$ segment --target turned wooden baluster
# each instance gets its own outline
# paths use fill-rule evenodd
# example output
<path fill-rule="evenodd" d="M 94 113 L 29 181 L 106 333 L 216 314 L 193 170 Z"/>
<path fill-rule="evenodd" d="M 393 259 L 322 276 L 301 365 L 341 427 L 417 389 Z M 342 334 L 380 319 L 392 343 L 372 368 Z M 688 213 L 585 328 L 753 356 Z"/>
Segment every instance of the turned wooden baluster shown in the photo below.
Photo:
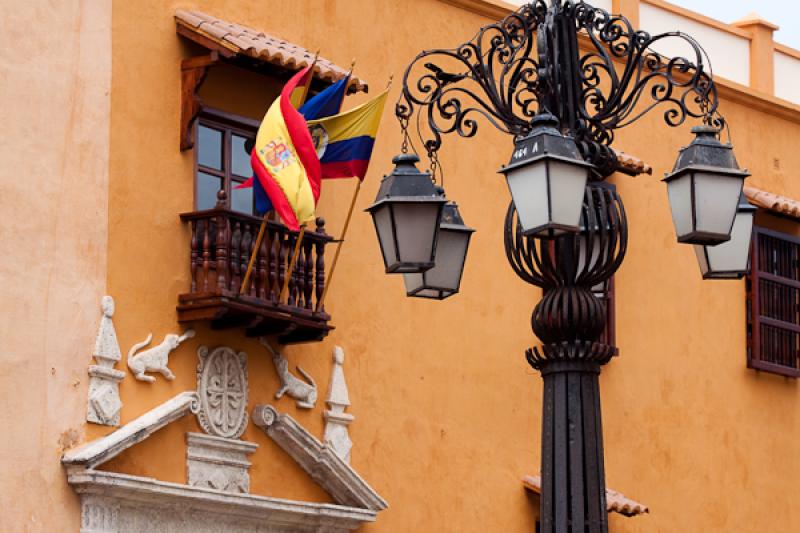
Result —
<path fill-rule="evenodd" d="M 305 289 L 305 272 L 306 268 L 304 250 L 304 243 L 301 243 L 297 258 L 296 264 L 294 269 L 295 271 L 295 305 L 300 308 L 304 307 L 303 300 Z M 304 236 L 304 241 L 307 239 Z"/>
<path fill-rule="evenodd" d="M 267 275 L 268 235 L 265 235 L 260 244 L 257 261 L 258 265 L 258 278 L 259 282 L 258 295 L 259 299 L 266 299 L 267 295 L 267 286 L 268 280 Z"/>
<path fill-rule="evenodd" d="M 316 284 L 315 288 L 316 292 L 316 301 L 319 302 L 324 291 L 325 283 L 325 268 L 324 255 L 326 241 L 321 239 L 315 244 L 316 250 Z M 325 235 L 325 219 L 319 216 L 316 220 L 316 233 L 323 235 Z M 317 310 L 320 312 L 324 312 L 324 302 L 320 309 Z"/>
<path fill-rule="evenodd" d="M 230 290 L 238 292 L 241 284 L 241 276 L 240 261 L 242 234 L 241 229 L 241 222 L 237 220 L 234 220 L 233 225 L 233 229 L 231 237 L 230 253 L 232 274 L 231 277 Z"/>
<path fill-rule="evenodd" d="M 248 224 L 249 229 L 250 227 L 251 239 L 248 249 L 247 260 L 248 264 L 252 256 L 256 251 L 256 242 L 259 225 Z M 257 270 L 251 273 L 251 277 L 249 281 L 249 285 L 248 294 L 252 297 L 257 297 Z M 257 268 L 256 263 L 253 267 Z"/>
<path fill-rule="evenodd" d="M 279 282 L 276 289 L 277 295 L 278 303 L 282 303 L 280 300 L 283 295 L 280 294 L 283 289 L 286 273 L 285 267 L 287 262 L 287 256 L 290 252 L 291 242 L 291 235 L 281 229 L 280 240 L 280 248 L 278 269 L 279 275 Z M 284 238 L 284 234 L 287 236 Z"/>
<path fill-rule="evenodd" d="M 217 273 L 216 292 L 224 291 L 227 287 L 228 272 L 227 251 L 228 244 L 227 237 L 227 225 L 228 221 L 225 216 L 221 215 L 217 217 L 216 254 L 216 271 Z"/>
<path fill-rule="evenodd" d="M 274 228 L 269 228 L 270 245 L 269 246 L 269 273 L 270 285 L 269 298 L 274 304 L 277 300 L 278 296 L 277 291 L 280 290 L 278 283 L 278 259 L 280 251 L 282 237 L 279 232 L 275 231 Z"/>
<path fill-rule="evenodd" d="M 239 260 L 240 258 L 240 270 L 243 274 L 246 271 L 249 260 L 249 255 L 252 244 L 253 236 L 251 231 L 250 224 L 245 222 L 242 224 L 243 230 Z M 248 287 L 244 287 L 243 294 L 249 294 Z M 252 286 L 252 276 L 248 282 Z"/>
<path fill-rule="evenodd" d="M 289 240 L 289 245 L 287 249 L 287 254 L 286 269 L 289 275 L 287 291 L 287 304 L 294 307 L 295 303 L 294 291 L 296 286 L 296 276 L 297 272 L 296 268 L 292 268 L 291 269 L 290 265 L 298 234 L 292 234 Z M 288 272 L 290 268 L 292 273 Z"/>
<path fill-rule="evenodd" d="M 228 219 L 223 213 L 216 217 L 216 223 L 217 229 L 215 241 L 215 259 L 216 281 L 216 288 L 214 292 L 219 292 L 227 289 L 228 269 L 228 258 L 227 249 L 228 245 L 227 238 L 228 233 L 227 229 Z M 220 209 L 224 208 L 227 199 L 227 195 L 224 189 L 217 192 L 217 202 L 215 208 Z"/>
<path fill-rule="evenodd" d="M 314 243 L 308 238 L 304 244 L 305 255 L 304 286 L 304 307 L 307 309 L 313 309 L 313 303 L 312 298 L 314 287 L 314 264 L 313 251 Z"/>
<path fill-rule="evenodd" d="M 209 232 L 210 220 L 204 218 L 203 223 L 202 259 L 203 283 L 203 292 L 208 292 L 208 284 L 210 260 L 210 255 L 211 249 Z"/>
<path fill-rule="evenodd" d="M 191 292 L 193 293 L 197 291 L 197 282 L 196 278 L 197 272 L 198 253 L 197 224 L 197 220 L 191 220 L 191 261 L 190 265 L 191 275 Z"/>

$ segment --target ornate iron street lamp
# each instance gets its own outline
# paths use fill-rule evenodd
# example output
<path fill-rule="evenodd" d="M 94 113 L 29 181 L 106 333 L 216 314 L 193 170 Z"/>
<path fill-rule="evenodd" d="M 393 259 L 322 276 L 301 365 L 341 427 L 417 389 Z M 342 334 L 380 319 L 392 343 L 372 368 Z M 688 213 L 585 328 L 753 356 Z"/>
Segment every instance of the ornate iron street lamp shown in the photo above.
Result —
<path fill-rule="evenodd" d="M 745 172 L 738 169 L 731 147 L 718 141 L 726 122 L 717 112 L 718 98 L 702 47 L 691 37 L 677 31 L 654 36 L 634 29 L 628 20 L 581 2 L 536 0 L 496 23 L 482 27 L 472 39 L 454 48 L 422 51 L 406 69 L 401 97 L 395 109 L 407 142 L 412 117 L 432 169 L 438 169 L 438 154 L 445 135 L 475 136 L 481 118 L 513 137 L 515 145 L 510 164 L 503 169 L 512 197 L 506 217 L 504 240 L 507 260 L 523 281 L 543 288 L 543 297 L 533 310 L 532 329 L 542 344 L 526 351 L 527 361 L 544 376 L 542 448 L 541 532 L 607 533 L 603 450 L 598 377 L 602 366 L 610 360 L 617 348 L 600 342 L 606 319 L 605 308 L 592 289 L 606 285 L 624 259 L 627 247 L 627 221 L 620 194 L 603 180 L 619 169 L 613 146 L 615 132 L 659 107 L 668 126 L 677 127 L 694 118 L 702 122 L 695 140 L 680 153 L 674 171 L 665 179 L 679 242 L 701 244 L 713 255 L 710 245 L 728 241 L 738 259 L 748 244 L 744 229 L 730 238 Z M 663 39 L 681 39 L 691 47 L 693 58 L 665 58 L 651 48 Z M 386 241 L 408 237 L 399 220 L 382 229 L 375 224 L 386 259 Z M 429 251 L 430 233 L 420 233 L 420 242 Z"/>

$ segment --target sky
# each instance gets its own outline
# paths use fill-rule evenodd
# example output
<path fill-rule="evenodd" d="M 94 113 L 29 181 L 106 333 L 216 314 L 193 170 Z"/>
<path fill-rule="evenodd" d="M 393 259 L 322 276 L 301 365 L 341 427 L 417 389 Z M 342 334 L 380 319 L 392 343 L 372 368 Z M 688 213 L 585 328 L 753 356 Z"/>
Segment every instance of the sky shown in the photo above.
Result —
<path fill-rule="evenodd" d="M 781 27 L 774 35 L 776 41 L 800 50 L 800 1 L 796 0 L 666 0 L 671 3 L 727 23 L 740 19 L 753 12 L 757 13 L 762 18 Z"/>

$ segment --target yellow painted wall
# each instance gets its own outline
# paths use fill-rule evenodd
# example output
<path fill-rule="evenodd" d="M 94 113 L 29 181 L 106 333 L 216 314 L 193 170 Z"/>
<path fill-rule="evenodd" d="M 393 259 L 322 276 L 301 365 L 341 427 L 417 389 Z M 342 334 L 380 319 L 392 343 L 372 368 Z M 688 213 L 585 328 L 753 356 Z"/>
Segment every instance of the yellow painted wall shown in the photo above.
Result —
<path fill-rule="evenodd" d="M 77 531 L 79 524 L 79 500 L 68 486 L 59 461 L 62 451 L 84 440 L 88 375 L 87 370 L 100 313 L 100 298 L 104 294 L 106 271 L 108 164 L 111 73 L 111 2 L 99 0 L 73 0 L 58 2 L 2 2 L 0 61 L 0 121 L 3 125 L 3 139 L 0 143 L 0 251 L 0 406 L 0 532 Z"/>
<path fill-rule="evenodd" d="M 466 222 L 476 228 L 460 295 L 440 303 L 405 298 L 401 278 L 385 275 L 371 221 L 361 210 L 369 204 L 401 141 L 389 107 L 376 145 L 373 161 L 326 305 L 337 328 L 323 343 L 287 348 L 290 365 L 299 364 L 317 379 L 321 400 L 313 411 L 296 410 L 291 399 L 271 399 L 279 383 L 264 349 L 238 332 L 213 332 L 198 324 L 198 335 L 171 354 L 170 365 L 178 379 L 147 384 L 126 378 L 121 385 L 123 424 L 179 392 L 195 388 L 196 346 L 225 344 L 249 353 L 250 403 L 272 403 L 320 437 L 332 346 L 343 345 L 353 413 L 353 465 L 391 504 L 366 531 L 531 532 L 539 501 L 522 490 L 521 476 L 538 472 L 541 378 L 524 362 L 523 350 L 535 343 L 528 320 L 540 293 L 517 279 L 505 262 L 501 226 L 509 198 L 503 179 L 495 170 L 510 157 L 511 141 L 484 125 L 476 139 L 448 139 L 442 153 L 448 197 L 458 201 Z M 608 486 L 650 506 L 651 514 L 629 520 L 612 514 L 611 529 L 616 532 L 735 531 L 791 532 L 800 529 L 800 518 L 793 512 L 795 481 L 800 475 L 800 432 L 797 382 L 745 369 L 744 282 L 702 282 L 692 248 L 676 244 L 661 175 L 671 168 L 678 148 L 690 141 L 689 127 L 667 129 L 658 113 L 619 133 L 616 147 L 646 159 L 655 169 L 654 176 L 613 177 L 625 201 L 631 230 L 628 257 L 617 277 L 617 337 L 621 354 L 601 374 Z M 152 331 L 156 340 L 179 329 L 175 311 L 178 294 L 189 288 L 189 233 L 177 216 L 193 207 L 192 152 L 179 152 L 180 60 L 199 51 L 175 35 L 174 10 L 189 8 L 265 30 L 307 47 L 344 66 L 357 57 L 357 74 L 372 83 L 373 94 L 423 48 L 452 46 L 469 38 L 487 18 L 435 0 L 275 0 L 268 3 L 215 0 L 185 2 L 144 0 L 114 3 L 109 178 L 108 291 L 117 301 L 116 329 L 124 353 Z M 799 199 L 800 186 L 791 173 L 800 165 L 798 112 L 791 120 L 770 115 L 745 102 L 725 99 L 722 110 L 731 124 L 738 160 L 754 172 L 749 184 Z M 105 468 L 179 482 L 185 482 L 185 432 L 200 429 L 187 417 L 111 462 Z M 330 501 L 269 439 L 250 426 L 242 437 L 261 446 L 253 457 L 252 490 L 258 494 L 321 501 Z M 203 93 L 213 105 L 259 118 L 275 89 L 244 74 L 231 74 L 229 87 L 212 72 Z M 325 182 L 319 209 L 333 235 L 340 231 L 354 182 Z M 73 362 L 76 373 L 85 372 L 89 342 L 82 343 Z M 92 338 L 96 298 L 84 307 L 90 323 L 77 333 Z M 87 439 L 108 433 L 108 427 L 87 426 Z M 75 399 L 77 415 L 85 398 L 85 389 Z M 347 99 L 355 105 L 367 98 L 361 95 Z M 400 92 L 396 81 L 390 101 Z"/>

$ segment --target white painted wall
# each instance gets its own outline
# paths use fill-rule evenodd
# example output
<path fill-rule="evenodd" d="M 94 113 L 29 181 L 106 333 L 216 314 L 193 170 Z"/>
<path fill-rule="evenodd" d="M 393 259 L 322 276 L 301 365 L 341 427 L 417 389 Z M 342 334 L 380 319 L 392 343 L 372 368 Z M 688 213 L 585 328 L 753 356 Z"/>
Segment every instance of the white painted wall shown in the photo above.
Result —
<path fill-rule="evenodd" d="M 652 35 L 678 30 L 692 36 L 704 47 L 710 58 L 713 69 L 713 74 L 749 86 L 749 39 L 715 28 L 649 4 L 642 2 L 640 10 L 640 27 Z M 653 48 L 658 52 L 670 57 L 681 56 L 693 59 L 694 53 L 691 47 L 679 38 L 668 38 L 657 43 Z"/>
<path fill-rule="evenodd" d="M 775 92 L 775 96 L 792 102 L 796 104 L 800 104 L 800 60 L 792 56 L 778 51 L 774 52 Z"/>

